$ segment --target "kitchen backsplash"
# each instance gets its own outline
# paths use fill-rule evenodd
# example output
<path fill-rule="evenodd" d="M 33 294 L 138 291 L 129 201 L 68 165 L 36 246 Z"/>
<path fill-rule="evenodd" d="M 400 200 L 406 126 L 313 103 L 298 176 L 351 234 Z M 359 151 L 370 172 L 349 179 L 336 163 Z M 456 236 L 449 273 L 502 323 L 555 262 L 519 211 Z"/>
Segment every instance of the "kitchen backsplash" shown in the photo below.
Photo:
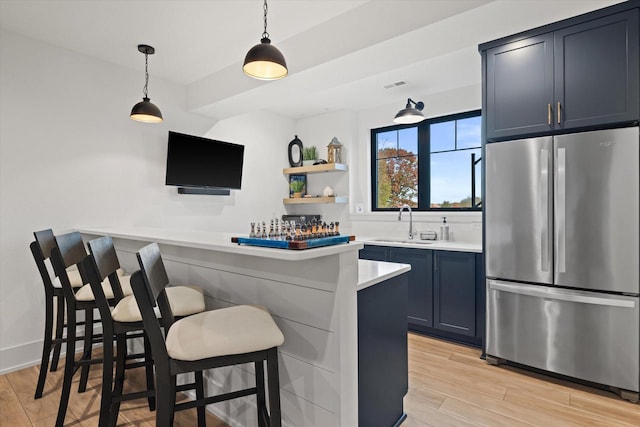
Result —
<path fill-rule="evenodd" d="M 482 243 L 482 219 L 480 213 L 454 213 L 448 212 L 435 215 L 430 214 L 426 219 L 423 213 L 413 212 L 413 228 L 417 234 L 415 238 L 419 238 L 419 233 L 423 231 L 435 231 L 440 241 L 440 227 L 442 223 L 442 216 L 446 216 L 449 227 L 449 240 L 461 242 Z M 398 212 L 369 214 L 363 215 L 351 215 L 351 232 L 359 237 L 378 237 L 401 238 L 408 234 L 409 228 L 409 213 L 405 211 L 402 215 L 402 221 L 397 220 Z"/>

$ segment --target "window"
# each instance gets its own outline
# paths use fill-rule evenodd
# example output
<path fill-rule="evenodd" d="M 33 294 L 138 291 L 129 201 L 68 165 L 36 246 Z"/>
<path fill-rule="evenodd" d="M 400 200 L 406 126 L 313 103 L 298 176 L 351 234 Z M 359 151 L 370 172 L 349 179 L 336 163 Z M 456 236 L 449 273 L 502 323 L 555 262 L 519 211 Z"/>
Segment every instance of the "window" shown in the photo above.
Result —
<path fill-rule="evenodd" d="M 481 120 L 480 109 L 471 112 L 429 119 L 413 125 L 400 125 L 371 130 L 372 174 L 372 210 L 396 209 L 405 204 L 417 210 L 479 210 L 481 205 L 481 169 L 479 164 L 481 153 Z"/>

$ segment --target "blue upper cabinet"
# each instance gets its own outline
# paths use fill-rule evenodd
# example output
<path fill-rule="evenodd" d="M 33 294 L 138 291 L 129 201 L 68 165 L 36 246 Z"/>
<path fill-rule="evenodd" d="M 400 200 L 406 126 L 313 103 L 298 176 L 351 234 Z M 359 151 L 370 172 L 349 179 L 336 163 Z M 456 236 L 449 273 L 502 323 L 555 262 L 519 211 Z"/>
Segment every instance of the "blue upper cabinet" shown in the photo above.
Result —
<path fill-rule="evenodd" d="M 624 3 L 507 38 L 481 45 L 480 49 L 483 57 L 484 83 L 483 107 L 486 121 L 486 137 L 489 142 L 499 140 L 569 131 L 577 131 L 633 122 L 640 119 L 639 58 L 640 45 L 638 1 Z"/>
<path fill-rule="evenodd" d="M 557 31 L 554 34 L 554 90 L 556 103 L 555 126 L 561 129 L 568 129 L 639 120 L 639 88 L 638 83 L 639 65 L 639 35 L 638 8 Z"/>
<path fill-rule="evenodd" d="M 544 34 L 491 49 L 486 52 L 486 102 L 487 138 L 495 138 L 546 132 L 552 128 L 551 107 L 554 99 L 553 88 L 553 34 Z"/>

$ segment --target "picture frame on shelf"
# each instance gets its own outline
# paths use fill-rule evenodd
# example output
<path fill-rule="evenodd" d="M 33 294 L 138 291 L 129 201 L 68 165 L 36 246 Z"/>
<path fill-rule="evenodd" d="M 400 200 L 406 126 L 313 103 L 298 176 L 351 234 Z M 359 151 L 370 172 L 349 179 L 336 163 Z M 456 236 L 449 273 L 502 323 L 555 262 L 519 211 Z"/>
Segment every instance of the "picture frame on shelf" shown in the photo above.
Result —
<path fill-rule="evenodd" d="M 306 184 L 307 176 L 304 174 L 293 174 L 289 176 L 289 180 L 290 198 L 300 198 L 304 196 L 306 192 Z"/>

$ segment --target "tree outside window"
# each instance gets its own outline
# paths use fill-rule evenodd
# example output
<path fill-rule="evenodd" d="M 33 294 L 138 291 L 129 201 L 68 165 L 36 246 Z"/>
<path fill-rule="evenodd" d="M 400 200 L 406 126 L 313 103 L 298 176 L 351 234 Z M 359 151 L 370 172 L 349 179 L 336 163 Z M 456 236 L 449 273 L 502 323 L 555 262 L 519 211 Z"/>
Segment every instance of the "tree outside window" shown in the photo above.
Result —
<path fill-rule="evenodd" d="M 402 129 L 379 133 L 376 142 L 378 187 L 377 196 L 377 205 L 381 208 L 392 208 L 406 204 L 412 207 L 418 207 L 418 173 L 417 140 L 417 128 Z"/>

